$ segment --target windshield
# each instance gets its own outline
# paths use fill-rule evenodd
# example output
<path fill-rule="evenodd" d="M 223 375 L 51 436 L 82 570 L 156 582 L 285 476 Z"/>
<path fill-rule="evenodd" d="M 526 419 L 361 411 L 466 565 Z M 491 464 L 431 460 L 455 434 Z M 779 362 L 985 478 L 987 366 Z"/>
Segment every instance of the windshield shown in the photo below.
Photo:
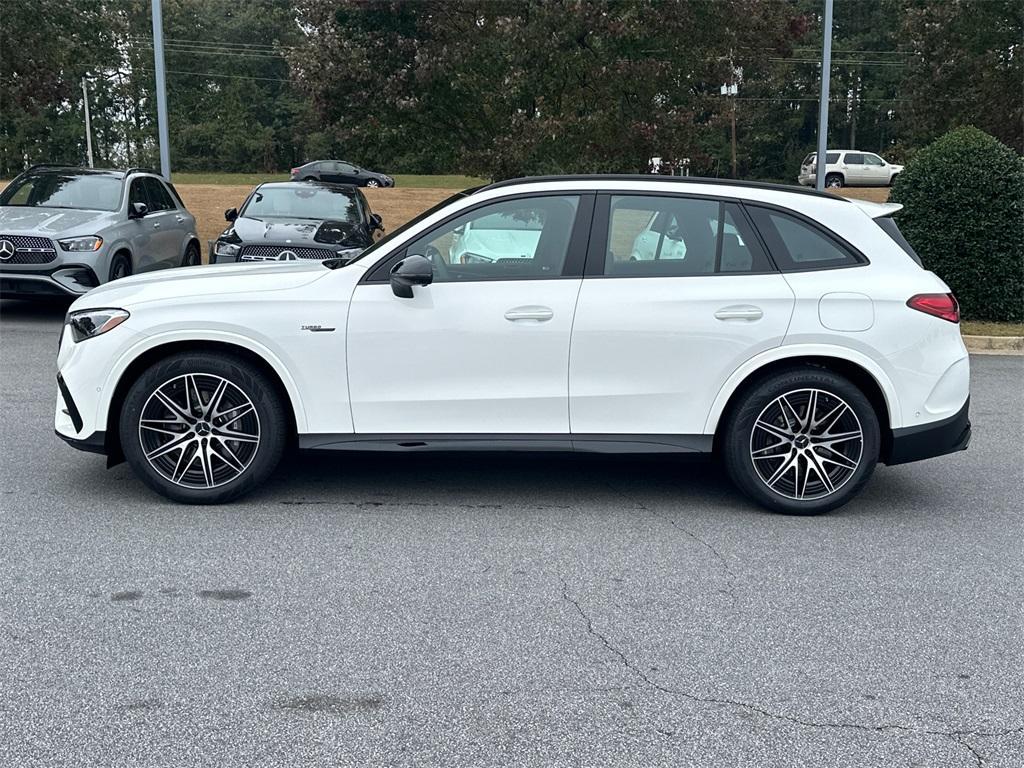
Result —
<path fill-rule="evenodd" d="M 15 180 L 0 194 L 0 206 L 38 207 L 114 211 L 120 207 L 122 184 L 122 177 L 102 174 L 79 173 L 73 172 L 53 172 L 31 174 Z"/>
<path fill-rule="evenodd" d="M 304 184 L 291 187 L 262 187 L 255 191 L 239 215 L 254 218 L 290 218 L 320 220 L 332 220 L 350 223 L 357 223 L 361 220 L 355 193 L 349 190 L 309 184 Z"/>

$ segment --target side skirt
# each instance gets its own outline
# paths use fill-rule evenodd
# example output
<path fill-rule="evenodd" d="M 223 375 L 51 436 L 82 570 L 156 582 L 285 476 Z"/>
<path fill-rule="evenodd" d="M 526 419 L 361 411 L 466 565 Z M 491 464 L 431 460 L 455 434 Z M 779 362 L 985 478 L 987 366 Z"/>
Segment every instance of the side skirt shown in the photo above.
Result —
<path fill-rule="evenodd" d="M 649 454 L 672 453 L 711 453 L 713 442 L 713 435 L 668 435 L 578 434 L 568 435 L 522 434 L 307 434 L 299 435 L 300 449 L 403 452 L 414 451 L 567 451 L 620 454 L 626 453 Z"/>

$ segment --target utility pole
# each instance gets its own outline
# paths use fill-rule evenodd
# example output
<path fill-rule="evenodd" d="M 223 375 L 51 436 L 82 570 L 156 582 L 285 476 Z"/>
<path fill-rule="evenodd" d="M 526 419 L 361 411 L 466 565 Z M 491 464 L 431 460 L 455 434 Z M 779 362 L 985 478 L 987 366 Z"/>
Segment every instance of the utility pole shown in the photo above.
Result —
<path fill-rule="evenodd" d="M 816 189 L 820 191 L 824 190 L 826 164 L 829 100 L 830 71 L 831 57 L 833 10 L 833 0 L 824 0 L 825 5 L 823 25 L 823 48 L 821 70 L 821 90 L 819 104 L 819 115 L 818 138 L 816 161 Z"/>
<path fill-rule="evenodd" d="M 737 146 L 736 123 L 736 99 L 734 94 L 732 100 L 731 123 L 731 154 L 732 178 L 735 179 L 738 177 L 737 170 Z"/>
<path fill-rule="evenodd" d="M 736 100 L 738 96 L 738 82 L 742 80 L 742 69 L 735 67 L 731 50 L 729 56 L 730 82 L 720 86 L 720 95 L 732 98 L 731 109 L 731 175 L 734 179 L 738 177 L 737 141 L 737 126 L 736 122 L 737 114 Z"/>
<path fill-rule="evenodd" d="M 84 105 L 85 125 L 87 149 L 88 168 L 94 168 L 94 161 L 91 132 L 91 119 L 88 93 L 87 88 L 86 78 L 83 76 L 81 81 Z"/>
<path fill-rule="evenodd" d="M 171 181 L 171 169 L 169 151 L 169 138 L 167 112 L 166 87 L 161 0 L 152 0 L 152 20 L 158 123 L 158 134 L 161 174 L 166 180 Z"/>

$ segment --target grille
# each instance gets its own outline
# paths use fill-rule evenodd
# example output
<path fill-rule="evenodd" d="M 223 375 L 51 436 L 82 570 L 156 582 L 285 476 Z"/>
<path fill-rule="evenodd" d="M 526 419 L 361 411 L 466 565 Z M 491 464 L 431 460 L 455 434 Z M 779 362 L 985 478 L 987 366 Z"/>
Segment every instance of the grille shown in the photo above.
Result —
<path fill-rule="evenodd" d="M 274 246 L 264 246 L 244 246 L 241 252 L 239 260 L 277 260 L 282 251 L 290 251 L 299 259 L 324 260 L 336 256 L 335 252 L 329 249 L 308 247 Z"/>
<path fill-rule="evenodd" d="M 0 234 L 0 264 L 42 264 L 51 262 L 56 259 L 56 250 L 52 241 L 46 238 L 33 236 Z"/>

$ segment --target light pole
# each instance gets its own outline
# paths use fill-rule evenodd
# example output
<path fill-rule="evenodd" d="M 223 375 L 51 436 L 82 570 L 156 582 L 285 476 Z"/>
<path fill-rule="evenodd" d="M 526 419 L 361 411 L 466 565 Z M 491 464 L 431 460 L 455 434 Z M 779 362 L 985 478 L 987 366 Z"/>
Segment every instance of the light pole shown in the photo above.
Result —
<path fill-rule="evenodd" d="M 825 7 L 823 25 L 823 48 L 821 70 L 821 89 L 819 105 L 819 115 L 818 138 L 816 160 L 816 189 L 820 191 L 824 190 L 826 165 L 829 99 L 830 71 L 832 36 L 833 0 L 825 0 Z"/>
<path fill-rule="evenodd" d="M 166 180 L 171 181 L 171 169 L 169 151 L 165 70 L 163 38 L 161 0 L 152 0 L 152 20 L 158 123 L 158 134 L 161 174 Z"/>
<path fill-rule="evenodd" d="M 91 119 L 88 93 L 86 79 L 83 75 L 81 82 L 83 95 L 85 123 L 87 147 L 87 156 L 89 169 L 94 167 L 94 160 L 91 133 Z"/>

